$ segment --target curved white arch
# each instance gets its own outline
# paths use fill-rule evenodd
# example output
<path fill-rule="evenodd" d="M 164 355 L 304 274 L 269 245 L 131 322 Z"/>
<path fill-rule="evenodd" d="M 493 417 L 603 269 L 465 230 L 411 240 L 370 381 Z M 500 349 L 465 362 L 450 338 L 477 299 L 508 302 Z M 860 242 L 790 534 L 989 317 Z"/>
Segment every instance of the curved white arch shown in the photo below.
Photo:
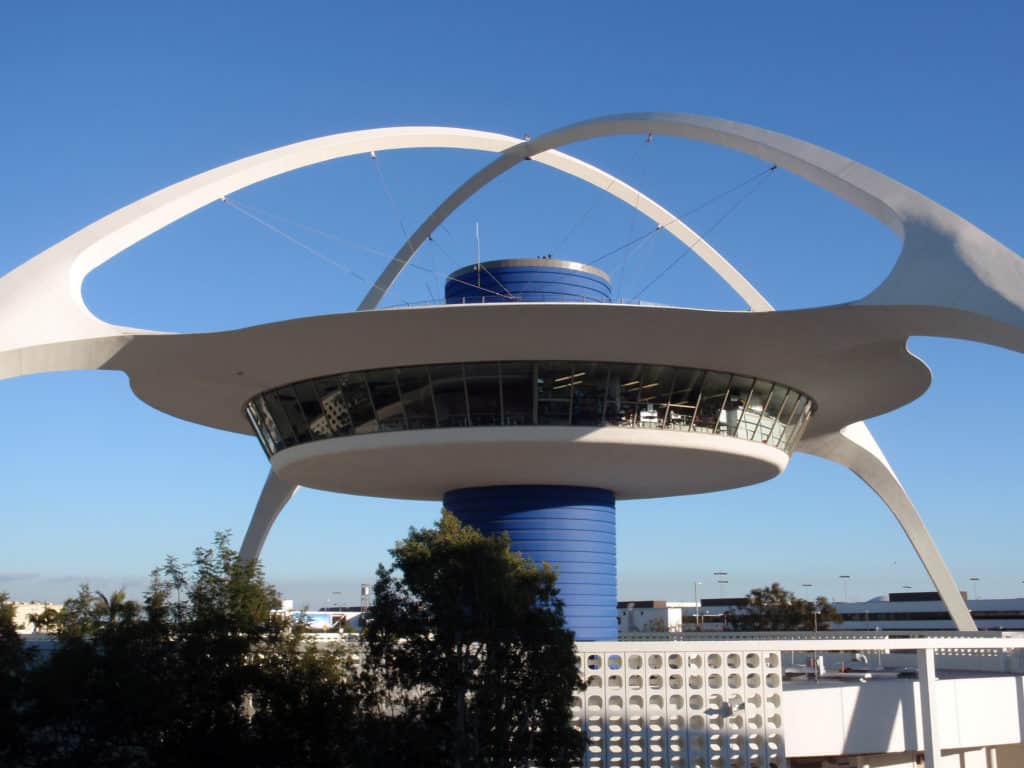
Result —
<path fill-rule="evenodd" d="M 110 348 L 120 348 L 116 340 L 154 332 L 113 325 L 96 318 L 83 303 L 81 288 L 85 275 L 128 247 L 194 211 L 244 187 L 316 163 L 374 151 L 409 148 L 451 148 L 501 152 L 520 143 L 519 139 L 494 133 L 457 128 L 413 126 L 355 131 L 299 142 L 235 161 L 176 183 L 124 207 L 77 232 L 0 278 L 0 376 L 102 365 Z M 768 303 L 724 258 L 663 207 L 619 179 L 573 157 L 555 151 L 537 154 L 536 161 L 595 185 L 632 206 L 693 248 L 753 309 L 768 309 Z M 72 350 L 65 346 L 68 342 L 82 342 Z"/>
<path fill-rule="evenodd" d="M 923 305 L 940 310 L 931 315 L 916 315 L 917 331 L 955 337 L 965 337 L 1019 350 L 1024 344 L 1024 260 L 975 226 L 916 191 L 854 161 L 820 147 L 760 128 L 713 118 L 676 114 L 643 113 L 597 118 L 561 128 L 510 148 L 466 181 L 432 212 L 392 259 L 360 305 L 360 309 L 374 308 L 426 237 L 471 195 L 526 158 L 580 140 L 614 135 L 655 133 L 709 142 L 744 152 L 787 169 L 856 205 L 894 230 L 904 242 L 897 264 L 885 281 L 860 303 L 883 305 Z M 900 523 L 960 630 L 977 629 L 961 594 L 916 509 L 863 421 L 798 448 L 848 466 L 880 496 Z M 958 311 L 973 315 L 970 332 L 958 327 Z"/>
<path fill-rule="evenodd" d="M 855 204 L 896 231 L 905 241 L 900 257 L 890 276 L 861 303 L 886 306 L 919 305 L 936 311 L 902 321 L 908 332 L 968 338 L 1024 350 L 1024 264 L 1018 256 L 977 228 L 917 192 L 851 160 L 808 143 L 758 128 L 711 118 L 653 113 L 600 118 L 573 125 L 524 143 L 508 136 L 450 128 L 393 128 L 351 132 L 298 143 L 236 161 L 175 184 L 123 208 L 72 235 L 0 279 L 0 377 L 43 371 L 100 367 L 134 336 L 154 332 L 111 325 L 95 318 L 82 301 L 81 288 L 85 275 L 130 245 L 203 206 L 250 184 L 322 161 L 378 150 L 429 146 L 474 149 L 503 153 L 454 192 L 406 242 L 361 303 L 360 309 L 375 307 L 395 278 L 430 233 L 466 198 L 523 159 L 534 159 L 601 187 L 643 212 L 691 248 L 740 294 L 752 309 L 770 311 L 772 306 L 718 253 L 664 209 L 624 183 L 580 161 L 552 150 L 566 143 L 599 136 L 653 132 L 710 142 L 745 152 L 785 168 Z M 865 426 L 860 422 L 834 434 L 809 441 L 806 450 L 850 467 L 885 500 L 907 533 L 960 629 L 974 629 L 969 613 L 917 512 Z M 256 557 L 274 520 L 296 489 L 270 473 L 242 548 L 247 557 Z M 961 321 L 972 329 L 965 337 Z"/>
<path fill-rule="evenodd" d="M 511 147 L 461 185 L 433 211 L 396 254 L 360 304 L 360 309 L 373 309 L 426 237 L 469 197 L 526 158 L 578 141 L 615 135 L 655 133 L 711 143 L 743 152 L 788 170 L 854 204 L 894 230 L 903 239 L 903 248 L 893 272 L 862 303 L 884 305 L 919 305 L 950 310 L 925 317 L 923 333 L 961 338 L 956 311 L 974 314 L 989 322 L 969 338 L 1015 349 L 1024 349 L 1024 260 L 980 229 L 918 192 L 870 168 L 818 146 L 758 127 L 715 118 L 669 113 L 638 113 L 596 118 L 564 127 Z"/>
<path fill-rule="evenodd" d="M 267 478 L 248 527 L 239 552 L 240 559 L 245 562 L 258 559 L 270 529 L 283 509 L 298 490 L 297 486 L 282 479 L 270 468 Z"/>
<path fill-rule="evenodd" d="M 918 511 L 865 424 L 859 421 L 835 433 L 801 441 L 799 451 L 830 460 L 849 469 L 860 478 L 877 494 L 891 511 L 916 552 L 959 631 L 977 631 L 976 626 L 958 586 L 942 557 Z"/>

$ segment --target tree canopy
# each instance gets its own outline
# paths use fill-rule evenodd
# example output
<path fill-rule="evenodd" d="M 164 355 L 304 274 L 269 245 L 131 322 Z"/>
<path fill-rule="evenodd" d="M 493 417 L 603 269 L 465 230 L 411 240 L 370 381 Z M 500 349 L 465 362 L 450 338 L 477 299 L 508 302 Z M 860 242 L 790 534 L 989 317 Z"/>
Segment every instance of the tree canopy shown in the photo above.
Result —
<path fill-rule="evenodd" d="M 347 670 L 332 653 L 320 651 L 302 642 L 302 628 L 272 610 L 278 606 L 277 592 L 266 582 L 258 564 L 241 562 L 225 534 L 217 534 L 212 547 L 198 547 L 187 566 L 170 557 L 152 576 L 142 603 L 127 599 L 123 590 L 103 595 L 84 586 L 57 611 L 48 611 L 39 621 L 57 634 L 53 652 L 24 672 L 16 711 L 19 728 L 19 754 L 11 756 L 10 764 L 29 766 L 186 766 L 243 763 L 258 766 L 308 765 L 315 758 L 330 757 L 331 746 L 348 741 L 331 735 L 348 724 L 351 707 L 349 687 L 340 684 Z"/>
<path fill-rule="evenodd" d="M 0 594 L 0 764 L 23 768 L 104 767 L 165 768 L 243 764 L 257 768 L 300 766 L 563 766 L 578 761 L 583 739 L 570 725 L 570 703 L 578 683 L 572 633 L 565 629 L 553 571 L 510 552 L 508 538 L 487 538 L 446 514 L 435 528 L 411 531 L 393 550 L 394 566 L 379 569 L 360 669 L 349 663 L 345 644 L 328 651 L 306 639 L 304 625 L 275 610 L 280 599 L 256 562 L 241 562 L 226 534 L 217 534 L 211 547 L 198 547 L 187 564 L 171 558 L 153 572 L 142 600 L 131 600 L 122 589 L 105 595 L 84 586 L 57 611 L 46 611 L 36 622 L 56 634 L 52 649 L 35 659 L 27 653 L 14 629 L 12 608 Z"/>
<path fill-rule="evenodd" d="M 832 624 L 841 622 L 841 617 L 826 597 L 819 596 L 813 602 L 799 598 L 775 582 L 768 587 L 752 589 L 747 597 L 747 603 L 742 609 L 728 613 L 728 623 L 732 629 L 743 631 L 786 631 L 828 629 Z"/>
<path fill-rule="evenodd" d="M 391 764 L 447 766 L 563 766 L 580 760 L 583 738 L 570 724 L 570 704 L 579 684 L 572 632 L 566 629 L 554 571 L 547 564 L 537 565 L 511 551 L 508 536 L 488 538 L 445 511 L 439 523 L 431 529 L 414 530 L 392 550 L 393 567 L 378 569 L 374 603 L 366 623 L 366 672 L 381 681 L 373 704 L 383 723 L 414 737 L 402 745 L 405 755 Z"/>

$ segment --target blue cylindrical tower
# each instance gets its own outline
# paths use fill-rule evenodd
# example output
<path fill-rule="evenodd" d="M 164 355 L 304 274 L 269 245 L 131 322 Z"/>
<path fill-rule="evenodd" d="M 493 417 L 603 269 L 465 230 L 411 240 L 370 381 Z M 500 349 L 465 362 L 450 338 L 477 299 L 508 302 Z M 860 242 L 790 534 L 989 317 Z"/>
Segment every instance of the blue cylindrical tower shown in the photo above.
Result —
<path fill-rule="evenodd" d="M 533 302 L 590 302 L 607 303 L 611 301 L 611 284 L 608 274 L 595 267 L 581 263 L 548 258 L 499 260 L 466 266 L 452 273 L 446 282 L 445 292 L 447 304 L 506 302 L 510 301 Z"/>
<path fill-rule="evenodd" d="M 508 531 L 514 549 L 537 562 L 547 562 L 559 572 L 558 585 L 565 608 L 566 623 L 580 641 L 615 639 L 617 635 L 616 603 L 615 496 L 607 490 L 570 486 L 478 486 L 446 492 L 444 506 L 461 520 L 489 535 Z M 606 272 L 582 263 L 547 258 L 492 261 L 467 266 L 451 274 L 446 284 L 446 304 L 506 302 L 611 302 L 611 283 Z"/>
<path fill-rule="evenodd" d="M 444 494 L 444 506 L 462 522 L 471 525 L 487 535 L 497 535 L 506 530 L 511 537 L 513 549 L 538 563 L 546 562 L 557 569 L 559 594 L 565 605 L 566 623 L 579 640 L 613 639 L 617 636 L 616 593 L 615 499 L 612 493 L 605 490 L 567 486 L 495 486 L 455 490 Z"/>

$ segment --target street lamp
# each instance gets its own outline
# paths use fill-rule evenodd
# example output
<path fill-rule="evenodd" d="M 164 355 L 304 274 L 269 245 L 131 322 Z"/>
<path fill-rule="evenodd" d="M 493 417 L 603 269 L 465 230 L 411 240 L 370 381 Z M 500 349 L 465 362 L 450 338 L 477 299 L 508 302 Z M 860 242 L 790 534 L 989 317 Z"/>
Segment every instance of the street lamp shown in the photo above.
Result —
<path fill-rule="evenodd" d="M 980 580 L 980 578 L 975 576 L 976 577 L 969 577 L 969 580 L 974 583 L 974 599 L 978 601 L 978 583 Z"/>
<path fill-rule="evenodd" d="M 694 589 L 695 621 L 695 629 L 700 630 L 700 607 L 698 595 L 698 588 L 703 583 L 699 581 L 695 581 L 693 589 Z"/>
<path fill-rule="evenodd" d="M 849 575 L 840 575 L 839 578 L 843 580 L 844 594 L 844 602 L 849 602 L 848 597 L 848 583 L 851 576 Z"/>

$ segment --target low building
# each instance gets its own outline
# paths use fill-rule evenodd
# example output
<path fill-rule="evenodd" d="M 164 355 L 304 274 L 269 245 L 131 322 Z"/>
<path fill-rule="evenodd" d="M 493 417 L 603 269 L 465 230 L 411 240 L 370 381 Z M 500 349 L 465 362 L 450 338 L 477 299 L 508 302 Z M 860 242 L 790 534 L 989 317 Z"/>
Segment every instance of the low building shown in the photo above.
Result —
<path fill-rule="evenodd" d="M 35 617 L 50 609 L 60 612 L 63 608 L 63 604 L 59 603 L 39 602 L 16 602 L 12 603 L 14 610 L 14 621 L 16 630 L 19 634 L 27 635 L 40 633 L 46 631 L 37 627 L 34 621 Z"/>
<path fill-rule="evenodd" d="M 847 630 L 926 631 L 955 630 L 954 622 L 936 592 L 903 592 L 886 594 L 864 602 L 838 602 L 833 605 L 843 618 L 841 628 Z M 1012 598 L 966 600 L 967 606 L 979 630 L 1024 630 L 1024 598 Z"/>

